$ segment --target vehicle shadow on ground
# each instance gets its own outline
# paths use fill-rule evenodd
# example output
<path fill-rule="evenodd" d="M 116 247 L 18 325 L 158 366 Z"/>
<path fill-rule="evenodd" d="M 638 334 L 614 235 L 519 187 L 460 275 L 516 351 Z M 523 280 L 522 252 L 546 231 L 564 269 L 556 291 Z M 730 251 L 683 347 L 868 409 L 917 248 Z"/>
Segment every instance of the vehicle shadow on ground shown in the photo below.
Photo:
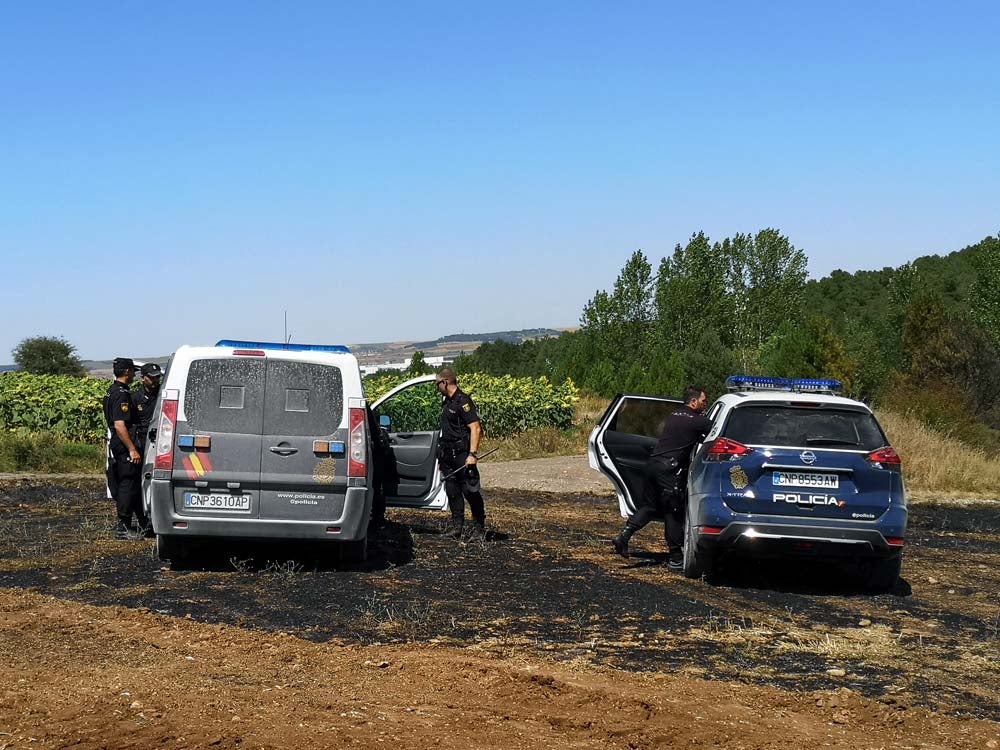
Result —
<path fill-rule="evenodd" d="M 176 572 L 231 572 L 236 571 L 248 573 L 285 572 L 293 573 L 299 570 L 310 570 L 320 572 L 354 571 L 361 572 L 375 572 L 411 564 L 414 560 L 414 543 L 411 528 L 405 524 L 388 521 L 369 537 L 367 558 L 364 562 L 341 559 L 341 545 L 334 542 L 264 542 L 247 540 L 231 541 L 213 540 L 209 543 L 193 543 L 185 559 L 172 561 L 169 568 Z"/>
<path fill-rule="evenodd" d="M 725 587 L 744 590 L 757 590 L 810 596 L 869 597 L 873 594 L 867 589 L 863 569 L 853 565 L 819 560 L 776 560 L 733 556 L 721 563 L 708 582 L 715 587 Z M 912 586 L 901 576 L 890 592 L 880 592 L 906 598 L 912 594 Z"/>

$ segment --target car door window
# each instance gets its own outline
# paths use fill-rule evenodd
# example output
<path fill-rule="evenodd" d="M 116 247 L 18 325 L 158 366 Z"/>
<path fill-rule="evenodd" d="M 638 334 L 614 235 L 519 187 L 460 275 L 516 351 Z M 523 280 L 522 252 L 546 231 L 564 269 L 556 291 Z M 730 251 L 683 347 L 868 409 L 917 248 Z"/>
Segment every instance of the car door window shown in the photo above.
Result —
<path fill-rule="evenodd" d="M 608 426 L 608 430 L 656 439 L 660 437 L 666 417 L 677 407 L 677 402 L 631 397 L 624 401 Z"/>
<path fill-rule="evenodd" d="M 440 426 L 442 403 L 441 395 L 433 382 L 417 383 L 394 395 L 374 408 L 377 423 L 379 417 L 386 415 L 390 417 L 391 423 L 390 430 L 394 433 L 427 432 L 438 430 Z"/>

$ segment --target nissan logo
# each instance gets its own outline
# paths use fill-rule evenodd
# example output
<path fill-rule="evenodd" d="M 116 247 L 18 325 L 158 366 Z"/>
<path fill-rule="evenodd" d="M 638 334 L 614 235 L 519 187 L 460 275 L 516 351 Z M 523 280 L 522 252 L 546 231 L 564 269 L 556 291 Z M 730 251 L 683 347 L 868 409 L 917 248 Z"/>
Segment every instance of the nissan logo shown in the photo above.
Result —
<path fill-rule="evenodd" d="M 800 459 L 804 464 L 811 465 L 815 462 L 816 458 L 815 454 L 813 452 L 806 450 L 808 451 L 803 451 L 800 455 Z"/>

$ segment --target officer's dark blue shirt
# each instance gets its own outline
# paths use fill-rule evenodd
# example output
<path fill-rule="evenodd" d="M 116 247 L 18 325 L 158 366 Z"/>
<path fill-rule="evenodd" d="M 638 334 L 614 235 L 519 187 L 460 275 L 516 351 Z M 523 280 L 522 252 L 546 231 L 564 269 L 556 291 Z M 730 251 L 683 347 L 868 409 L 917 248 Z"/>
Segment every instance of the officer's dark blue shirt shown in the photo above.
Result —
<path fill-rule="evenodd" d="M 711 430 L 712 422 L 702 414 L 693 410 L 685 404 L 677 407 L 665 420 L 662 433 L 652 453 L 653 457 L 664 456 L 677 459 L 678 463 L 682 468 L 686 468 L 690 462 L 690 449 L 697 443 Z"/>
<path fill-rule="evenodd" d="M 444 396 L 441 421 L 441 443 L 449 444 L 469 443 L 470 430 L 469 425 L 480 420 L 476 406 L 470 397 L 458 388 L 452 397 Z"/>
<path fill-rule="evenodd" d="M 111 448 L 113 453 L 119 453 L 125 450 L 125 446 L 118 436 L 115 427 L 115 421 L 123 421 L 126 428 L 131 434 L 134 426 L 137 422 L 136 411 L 132 406 L 131 393 L 129 386 L 115 379 L 110 386 L 108 392 L 104 398 L 104 413 L 107 424 L 111 432 Z"/>
<path fill-rule="evenodd" d="M 151 393 L 144 385 L 143 387 L 131 392 L 131 398 L 132 406 L 135 411 L 135 418 L 137 423 L 144 431 L 148 430 L 159 392 L 159 388 Z"/>

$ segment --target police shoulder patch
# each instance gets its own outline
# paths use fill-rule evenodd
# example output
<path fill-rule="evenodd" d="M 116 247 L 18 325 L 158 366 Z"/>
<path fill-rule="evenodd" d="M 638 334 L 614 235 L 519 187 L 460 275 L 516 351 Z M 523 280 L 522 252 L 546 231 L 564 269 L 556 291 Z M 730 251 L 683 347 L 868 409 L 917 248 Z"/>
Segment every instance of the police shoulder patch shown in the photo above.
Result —
<path fill-rule="evenodd" d="M 463 405 L 463 409 L 466 413 L 471 411 L 471 404 L 467 402 Z"/>

